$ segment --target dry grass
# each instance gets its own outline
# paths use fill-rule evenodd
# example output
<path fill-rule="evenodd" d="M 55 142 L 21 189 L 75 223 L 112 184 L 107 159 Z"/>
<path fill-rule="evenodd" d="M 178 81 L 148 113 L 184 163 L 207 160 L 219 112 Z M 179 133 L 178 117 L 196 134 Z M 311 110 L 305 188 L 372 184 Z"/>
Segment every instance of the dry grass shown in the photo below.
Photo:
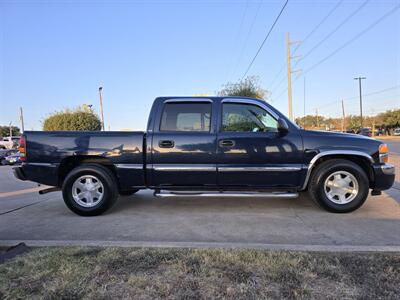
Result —
<path fill-rule="evenodd" d="M 117 299 L 121 298 L 150 299 L 164 298 L 175 299 L 209 299 L 213 298 L 236 299 L 291 299 L 295 298 L 318 299 L 356 298 L 360 299 L 399 298 L 400 274 L 400 254 L 318 253 L 286 252 L 249 250 L 230 250 L 119 248 L 103 248 L 61 247 L 59 248 L 38 248 L 27 254 L 0 265 L 0 299 L 30 298 L 66 298 Z"/>

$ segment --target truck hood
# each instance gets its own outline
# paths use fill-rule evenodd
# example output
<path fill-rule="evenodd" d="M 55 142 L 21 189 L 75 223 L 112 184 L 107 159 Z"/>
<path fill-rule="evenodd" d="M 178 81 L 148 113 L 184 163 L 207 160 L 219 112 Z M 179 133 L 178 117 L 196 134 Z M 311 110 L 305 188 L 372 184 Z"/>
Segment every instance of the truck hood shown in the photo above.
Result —
<path fill-rule="evenodd" d="M 322 131 L 306 130 L 302 130 L 301 133 L 305 150 L 314 150 L 318 152 L 331 151 L 331 150 L 340 151 L 345 151 L 347 150 L 363 152 L 369 155 L 375 159 L 378 159 L 379 155 L 378 152 L 381 142 L 372 138 L 360 135 L 334 132 Z"/>
<path fill-rule="evenodd" d="M 334 137 L 348 139 L 358 139 L 371 141 L 376 142 L 380 142 L 372 138 L 365 136 L 357 134 L 346 133 L 327 131 L 305 130 L 303 130 L 303 132 L 307 135 L 317 136 Z"/>

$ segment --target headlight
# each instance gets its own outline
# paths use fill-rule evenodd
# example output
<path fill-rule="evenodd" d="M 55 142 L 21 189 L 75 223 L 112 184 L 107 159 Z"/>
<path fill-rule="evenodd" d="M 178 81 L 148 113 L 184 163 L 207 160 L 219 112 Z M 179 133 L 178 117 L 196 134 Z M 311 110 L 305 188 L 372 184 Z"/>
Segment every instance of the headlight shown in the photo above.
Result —
<path fill-rule="evenodd" d="M 385 144 L 381 144 L 379 147 L 379 159 L 381 163 L 388 163 L 389 159 L 389 149 L 387 145 Z"/>

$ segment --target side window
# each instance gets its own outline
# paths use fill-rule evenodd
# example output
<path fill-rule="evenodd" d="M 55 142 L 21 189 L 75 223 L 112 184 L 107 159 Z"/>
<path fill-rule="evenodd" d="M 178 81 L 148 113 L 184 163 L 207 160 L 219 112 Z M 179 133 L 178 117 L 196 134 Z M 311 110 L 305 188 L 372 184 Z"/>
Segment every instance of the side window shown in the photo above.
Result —
<path fill-rule="evenodd" d="M 164 105 L 164 110 L 162 115 L 160 127 L 160 131 L 183 131 L 206 132 L 210 132 L 211 112 L 212 107 L 211 103 L 168 103 Z"/>
<path fill-rule="evenodd" d="M 267 111 L 256 105 L 248 104 L 223 103 L 222 116 L 222 131 L 235 132 L 278 132 L 277 126 L 278 128 L 277 120 L 270 115 Z"/>

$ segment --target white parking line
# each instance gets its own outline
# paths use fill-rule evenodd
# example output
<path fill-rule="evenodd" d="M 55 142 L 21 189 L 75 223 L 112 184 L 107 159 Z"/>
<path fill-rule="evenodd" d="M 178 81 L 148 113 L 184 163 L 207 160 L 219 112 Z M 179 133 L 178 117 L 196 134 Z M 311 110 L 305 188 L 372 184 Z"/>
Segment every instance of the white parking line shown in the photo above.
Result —
<path fill-rule="evenodd" d="M 43 186 L 39 186 L 41 187 L 30 188 L 28 189 L 24 189 L 16 191 L 10 192 L 6 192 L 0 193 L 0 198 L 10 197 L 12 196 L 16 196 L 24 194 L 37 192 L 45 188 L 47 188 Z"/>

